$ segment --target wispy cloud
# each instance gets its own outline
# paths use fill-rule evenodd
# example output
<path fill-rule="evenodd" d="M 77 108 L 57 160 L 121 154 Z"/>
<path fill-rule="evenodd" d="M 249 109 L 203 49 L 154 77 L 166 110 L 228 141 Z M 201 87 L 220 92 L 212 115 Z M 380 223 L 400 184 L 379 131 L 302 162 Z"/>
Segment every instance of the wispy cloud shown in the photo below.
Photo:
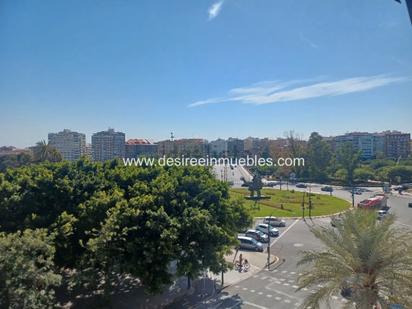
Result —
<path fill-rule="evenodd" d="M 195 107 L 203 105 L 230 102 L 235 102 L 245 104 L 251 104 L 255 105 L 270 104 L 278 102 L 292 101 L 308 99 L 320 97 L 337 96 L 353 93 L 366 91 L 383 86 L 408 80 L 410 78 L 382 75 L 356 77 L 332 81 L 298 80 L 294 80 L 285 82 L 279 81 L 270 81 L 259 83 L 246 87 L 236 88 L 229 90 L 225 96 L 196 101 L 189 105 L 189 107 Z"/>
<path fill-rule="evenodd" d="M 316 49 L 319 48 L 319 45 L 315 43 L 315 42 L 311 40 L 302 33 L 299 33 L 300 40 L 305 43 L 309 45 L 311 47 Z"/>
<path fill-rule="evenodd" d="M 219 14 L 222 8 L 222 6 L 224 2 L 224 0 L 222 0 L 217 2 L 216 2 L 211 5 L 208 11 L 208 16 L 210 21 L 211 20 L 217 17 Z"/>

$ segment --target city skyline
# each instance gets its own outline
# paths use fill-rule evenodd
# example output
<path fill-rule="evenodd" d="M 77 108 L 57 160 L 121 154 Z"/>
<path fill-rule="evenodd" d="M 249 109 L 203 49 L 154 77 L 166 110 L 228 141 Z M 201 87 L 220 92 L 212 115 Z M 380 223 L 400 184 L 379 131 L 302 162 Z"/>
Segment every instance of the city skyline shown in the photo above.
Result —
<path fill-rule="evenodd" d="M 92 138 L 95 134 L 113 131 L 124 134 L 125 136 L 125 142 L 146 141 L 149 143 L 154 144 L 159 142 L 176 140 L 196 140 L 194 139 L 202 140 L 209 142 L 221 140 L 237 139 L 241 140 L 254 139 L 260 139 L 279 140 L 288 138 L 288 134 L 292 133 L 295 137 L 304 141 L 308 141 L 311 133 L 317 133 L 324 138 L 332 138 L 354 134 L 365 134 L 378 135 L 391 132 L 405 134 L 412 134 L 412 132 L 388 129 L 377 131 L 364 131 L 366 130 L 339 132 L 334 135 L 326 135 L 321 132 L 315 130 L 315 131 L 310 132 L 308 136 L 305 136 L 298 132 L 292 130 L 286 131 L 281 136 L 268 136 L 270 135 L 256 136 L 251 135 L 243 136 L 220 136 L 216 138 L 210 139 L 203 136 L 187 137 L 189 136 L 176 136 L 174 132 L 169 132 L 169 136 L 161 139 L 156 139 L 149 136 L 131 135 L 124 130 L 111 127 L 107 127 L 109 128 L 93 131 L 90 135 L 74 128 L 63 128 L 59 129 L 54 132 L 48 132 L 45 138 L 38 138 L 34 143 L 21 146 L 16 144 L 0 144 L 0 147 L 5 147 L 28 148 L 35 145 L 38 142 L 44 140 L 50 140 L 50 135 L 60 134 L 67 132 L 85 135 L 86 146 L 92 144 Z M 412 138 L 410 142 L 412 143 Z"/>
<path fill-rule="evenodd" d="M 405 4 L 386 0 L 365 3 L 329 2 L 315 0 L 311 3 L 262 1 L 258 4 L 248 1 L 205 1 L 201 3 L 183 0 L 166 3 L 158 1 L 118 2 L 73 1 L 68 3 L 47 0 L 40 3 L 5 1 L 0 6 L 0 130 L 8 133 L 0 135 L 0 144 L 22 147 L 33 144 L 49 133 L 69 128 L 85 133 L 89 142 L 92 134 L 100 128 L 115 127 L 134 137 L 149 137 L 154 140 L 167 140 L 172 130 L 180 138 L 204 137 L 209 140 L 234 136 L 282 137 L 290 129 L 307 139 L 312 131 L 329 136 L 355 131 L 379 132 L 389 129 L 412 133 L 411 113 L 412 59 L 409 52 L 412 46 L 411 25 Z"/>

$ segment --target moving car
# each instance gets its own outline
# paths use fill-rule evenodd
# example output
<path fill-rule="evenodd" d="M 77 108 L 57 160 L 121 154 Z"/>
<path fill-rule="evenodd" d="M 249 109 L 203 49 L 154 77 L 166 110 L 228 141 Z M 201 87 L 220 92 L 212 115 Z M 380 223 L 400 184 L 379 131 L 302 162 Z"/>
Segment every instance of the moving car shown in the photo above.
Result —
<path fill-rule="evenodd" d="M 330 186 L 323 186 L 321 189 L 321 191 L 328 192 L 333 192 L 333 188 Z"/>
<path fill-rule="evenodd" d="M 253 238 L 259 242 L 266 243 L 268 242 L 268 236 L 264 233 L 258 230 L 250 229 L 246 231 L 245 236 Z"/>
<path fill-rule="evenodd" d="M 285 227 L 286 225 L 286 221 L 276 217 L 265 217 L 263 221 L 263 223 L 269 224 L 273 227 Z"/>
<path fill-rule="evenodd" d="M 263 252 L 264 249 L 262 243 L 261 243 L 257 241 L 253 238 L 245 236 L 238 236 L 238 238 L 237 238 L 239 241 L 240 242 L 239 249 L 243 249 L 256 251 Z"/>
<path fill-rule="evenodd" d="M 256 225 L 256 230 L 260 231 L 266 234 L 269 232 L 271 237 L 275 237 L 279 236 L 279 230 L 267 224 L 263 223 Z"/>
<path fill-rule="evenodd" d="M 389 212 L 386 210 L 381 209 L 381 211 L 380 209 L 377 213 L 378 215 L 377 219 L 380 220 L 384 219 L 388 214 Z"/>
<path fill-rule="evenodd" d="M 297 183 L 295 186 L 298 188 L 307 188 L 307 185 L 303 183 Z"/>
<path fill-rule="evenodd" d="M 409 204 L 408 202 L 408 207 L 411 208 L 412 208 L 412 202 L 410 202 Z"/>
<path fill-rule="evenodd" d="M 269 187 L 273 187 L 279 184 L 279 182 L 277 181 L 273 181 L 267 180 L 263 182 L 264 186 Z"/>
<path fill-rule="evenodd" d="M 357 188 L 353 190 L 354 194 L 361 195 L 362 194 L 362 190 L 358 188 Z"/>

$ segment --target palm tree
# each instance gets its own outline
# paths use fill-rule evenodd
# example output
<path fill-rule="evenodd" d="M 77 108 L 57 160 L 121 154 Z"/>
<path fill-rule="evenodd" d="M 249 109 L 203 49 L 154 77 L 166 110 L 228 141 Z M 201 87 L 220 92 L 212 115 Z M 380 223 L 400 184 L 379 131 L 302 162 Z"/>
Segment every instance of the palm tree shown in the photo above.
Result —
<path fill-rule="evenodd" d="M 33 149 L 33 154 L 35 161 L 40 162 L 48 161 L 53 162 L 57 162 L 62 161 L 62 156 L 60 152 L 55 148 L 53 147 L 44 140 L 37 142 L 35 147 Z"/>
<path fill-rule="evenodd" d="M 298 279 L 299 290 L 307 287 L 322 286 L 308 296 L 303 304 L 303 308 L 319 308 L 321 303 L 329 304 L 331 296 L 339 294 L 345 290 L 350 292 L 350 302 L 346 303 L 346 308 L 388 308 L 390 304 L 399 304 L 412 309 L 412 234 L 410 230 L 401 229 L 394 225 L 394 217 L 390 216 L 378 221 L 374 210 L 363 210 L 359 209 L 345 214 L 336 228 L 320 226 L 312 228 L 312 232 L 325 245 L 325 249 L 321 251 L 304 251 L 298 265 L 305 267 Z"/>

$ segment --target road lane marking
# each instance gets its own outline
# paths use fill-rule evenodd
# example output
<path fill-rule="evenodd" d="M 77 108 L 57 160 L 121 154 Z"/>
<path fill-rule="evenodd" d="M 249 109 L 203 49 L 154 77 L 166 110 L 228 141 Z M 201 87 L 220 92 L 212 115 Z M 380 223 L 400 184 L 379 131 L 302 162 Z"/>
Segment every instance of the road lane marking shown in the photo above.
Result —
<path fill-rule="evenodd" d="M 246 301 L 245 301 L 241 302 L 241 303 L 251 306 L 255 307 L 259 309 L 270 309 L 268 308 L 263 306 L 257 305 L 257 304 Z"/>
<path fill-rule="evenodd" d="M 270 246 L 271 246 L 271 247 L 285 235 L 296 223 L 300 221 L 300 219 L 296 219 L 283 233 L 272 242 Z"/>
<path fill-rule="evenodd" d="M 273 284 L 270 284 L 264 288 L 271 291 L 273 291 L 278 294 L 285 296 L 289 298 L 294 299 L 298 301 L 302 300 L 301 299 L 293 295 L 291 295 L 287 293 L 281 291 L 271 287 L 272 285 Z"/>

